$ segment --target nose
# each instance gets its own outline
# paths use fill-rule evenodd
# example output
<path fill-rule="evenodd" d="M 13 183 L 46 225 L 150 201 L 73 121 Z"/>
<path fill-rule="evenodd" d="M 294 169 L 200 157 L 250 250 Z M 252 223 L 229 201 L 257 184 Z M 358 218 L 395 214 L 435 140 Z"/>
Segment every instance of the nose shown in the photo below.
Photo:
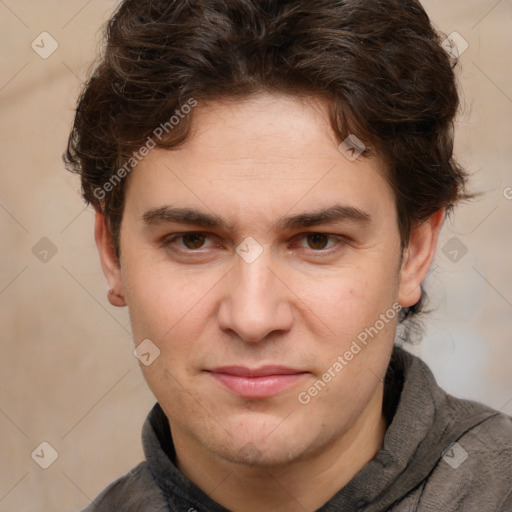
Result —
<path fill-rule="evenodd" d="M 220 329 L 233 333 L 246 342 L 253 343 L 265 340 L 270 334 L 289 330 L 293 322 L 293 316 L 291 302 L 291 293 L 276 270 L 271 269 L 271 257 L 266 250 L 255 262 L 249 263 L 237 256 L 232 270 L 226 277 L 223 297 L 219 307 L 218 318 Z"/>

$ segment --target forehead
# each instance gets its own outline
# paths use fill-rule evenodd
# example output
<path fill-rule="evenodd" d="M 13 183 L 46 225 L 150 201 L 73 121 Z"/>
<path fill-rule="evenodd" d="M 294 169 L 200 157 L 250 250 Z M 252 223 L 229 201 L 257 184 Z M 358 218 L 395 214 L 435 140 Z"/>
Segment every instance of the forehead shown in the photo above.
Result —
<path fill-rule="evenodd" d="M 361 157 L 351 162 L 339 149 L 339 144 L 331 128 L 326 101 L 316 98 L 300 98 L 283 95 L 260 94 L 241 100 L 218 101 L 200 104 L 194 109 L 191 130 L 185 143 L 174 150 L 155 149 L 138 164 L 130 177 L 126 197 L 127 209 L 135 207 L 138 211 L 164 207 L 170 203 L 177 203 L 181 207 L 194 206 L 220 213 L 226 218 L 235 213 L 244 214 L 250 219 L 256 212 L 270 220 L 277 215 L 281 217 L 285 211 L 294 213 L 315 208 L 319 205 L 342 204 L 376 214 L 387 211 L 394 204 L 392 192 L 385 178 L 383 167 L 378 159 Z"/>
<path fill-rule="evenodd" d="M 327 101 L 319 97 L 303 96 L 292 96 L 276 93 L 261 93 L 239 100 L 222 100 L 200 104 L 193 113 L 192 132 L 184 147 L 189 149 L 188 155 L 193 156 L 211 154 L 217 160 L 221 159 L 242 167 L 250 163 L 258 163 L 275 165 L 284 162 L 289 166 L 291 162 L 309 160 L 309 155 L 315 158 L 319 165 L 332 162 L 340 156 L 338 149 L 339 143 L 330 126 Z M 260 170 L 254 177 L 263 177 Z"/>

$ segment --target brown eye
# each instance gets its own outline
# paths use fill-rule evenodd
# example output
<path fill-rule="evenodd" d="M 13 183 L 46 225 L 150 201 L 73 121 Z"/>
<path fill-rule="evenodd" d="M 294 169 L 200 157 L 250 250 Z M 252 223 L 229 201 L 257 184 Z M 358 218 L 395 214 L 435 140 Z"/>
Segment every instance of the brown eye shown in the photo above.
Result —
<path fill-rule="evenodd" d="M 328 244 L 329 236 L 322 234 L 307 234 L 307 241 L 310 248 L 314 250 L 320 250 L 325 249 Z"/>
<path fill-rule="evenodd" d="M 199 249 L 205 242 L 206 236 L 201 233 L 189 233 L 191 234 L 186 234 L 182 236 L 182 241 L 184 246 L 188 249 Z"/>

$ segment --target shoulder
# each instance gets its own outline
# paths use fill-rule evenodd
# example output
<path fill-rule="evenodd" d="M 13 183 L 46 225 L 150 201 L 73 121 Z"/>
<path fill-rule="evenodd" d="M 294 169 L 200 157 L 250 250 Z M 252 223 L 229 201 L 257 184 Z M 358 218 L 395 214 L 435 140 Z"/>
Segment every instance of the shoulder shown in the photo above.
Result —
<path fill-rule="evenodd" d="M 457 399 L 449 397 L 448 403 L 457 409 L 465 409 L 469 414 L 484 413 L 482 419 L 466 430 L 454 441 L 445 447 L 437 464 L 425 482 L 422 490 L 421 503 L 427 507 L 429 502 L 442 503 L 447 507 L 445 512 L 463 510 L 468 512 L 486 510 L 492 510 L 498 512 L 509 510 L 512 499 L 512 418 L 478 403 Z"/>
<path fill-rule="evenodd" d="M 161 491 L 155 482 L 145 462 L 138 465 L 123 476 L 113 482 L 88 506 L 80 512 L 110 512 L 114 510 L 124 512 L 166 512 L 168 509 L 166 501 Z"/>
<path fill-rule="evenodd" d="M 466 464 L 464 471 L 474 484 L 481 487 L 499 487 L 502 483 L 509 492 L 512 488 L 512 418 L 496 411 L 496 413 L 467 431 L 457 441 L 462 448 L 467 452 L 467 457 L 461 467 Z M 444 454 L 445 461 L 448 454 Z"/>

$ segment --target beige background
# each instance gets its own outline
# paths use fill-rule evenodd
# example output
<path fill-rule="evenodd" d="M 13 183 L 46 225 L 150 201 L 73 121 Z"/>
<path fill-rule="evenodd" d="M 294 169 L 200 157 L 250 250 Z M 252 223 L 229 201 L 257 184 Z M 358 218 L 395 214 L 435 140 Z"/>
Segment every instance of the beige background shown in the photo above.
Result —
<path fill-rule="evenodd" d="M 113 1 L 0 0 L 0 31 L 2 35 L 0 90 L 2 150 L 0 154 L 0 221 L 1 237 L 0 298 L 1 351 L 0 366 L 0 511 L 71 511 L 87 504 L 105 485 L 141 460 L 140 427 L 154 400 L 142 379 L 133 350 L 126 311 L 110 307 L 92 238 L 93 213 L 80 202 L 77 179 L 64 171 L 61 158 L 72 117 L 75 100 L 100 41 L 98 30 L 113 7 Z M 454 236 L 469 250 L 457 263 L 440 251 L 428 285 L 436 311 L 431 317 L 426 339 L 413 350 L 426 357 L 444 388 L 460 396 L 472 397 L 512 414 L 512 335 L 512 201 L 504 196 L 512 197 L 512 130 L 512 67 L 509 55 L 512 44 L 512 0 L 425 0 L 424 4 L 438 27 L 447 34 L 457 30 L 470 45 L 458 66 L 465 104 L 457 128 L 457 153 L 474 175 L 473 188 L 485 192 L 483 198 L 458 210 L 454 219 L 445 226 L 440 249 Z M 43 440 L 52 444 L 59 458 L 46 470 L 37 466 L 30 454 Z M 43 31 L 50 33 L 60 47 L 45 60 L 31 48 L 31 42 Z M 31 250 L 45 236 L 58 250 L 47 262 L 41 261 Z"/>

